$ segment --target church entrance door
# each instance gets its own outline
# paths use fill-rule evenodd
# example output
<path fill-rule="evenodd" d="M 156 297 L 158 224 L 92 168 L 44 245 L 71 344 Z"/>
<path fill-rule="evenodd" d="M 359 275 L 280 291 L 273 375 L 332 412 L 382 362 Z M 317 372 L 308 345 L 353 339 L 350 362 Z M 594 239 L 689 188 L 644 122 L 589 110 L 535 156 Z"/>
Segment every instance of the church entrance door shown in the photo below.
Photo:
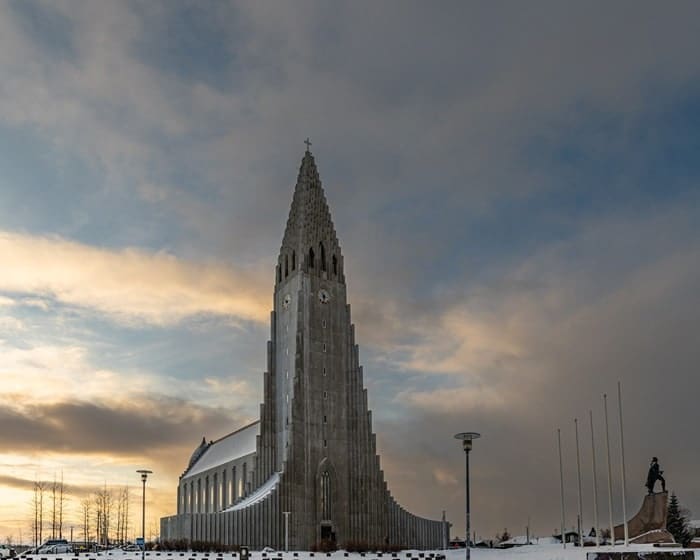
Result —
<path fill-rule="evenodd" d="M 336 537 L 335 532 L 333 529 L 332 523 L 328 522 L 321 522 L 321 541 L 327 541 L 336 542 Z"/>

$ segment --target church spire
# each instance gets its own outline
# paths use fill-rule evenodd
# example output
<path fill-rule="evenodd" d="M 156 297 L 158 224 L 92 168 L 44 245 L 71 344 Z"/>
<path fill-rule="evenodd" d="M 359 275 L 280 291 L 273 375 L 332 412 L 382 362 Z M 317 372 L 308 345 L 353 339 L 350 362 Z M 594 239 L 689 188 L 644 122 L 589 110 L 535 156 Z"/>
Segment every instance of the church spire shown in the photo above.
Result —
<path fill-rule="evenodd" d="M 311 142 L 307 139 L 305 143 L 307 147 L 302 159 L 280 252 L 278 275 L 278 283 L 296 270 L 300 270 L 343 281 L 342 269 L 342 255 L 328 205 L 313 154 L 310 150 Z"/>

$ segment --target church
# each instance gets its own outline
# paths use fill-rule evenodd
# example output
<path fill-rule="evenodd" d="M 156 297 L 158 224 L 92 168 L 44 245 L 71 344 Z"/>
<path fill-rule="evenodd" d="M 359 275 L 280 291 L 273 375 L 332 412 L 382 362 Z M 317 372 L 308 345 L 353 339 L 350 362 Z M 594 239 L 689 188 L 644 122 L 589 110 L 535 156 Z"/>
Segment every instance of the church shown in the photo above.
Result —
<path fill-rule="evenodd" d="M 190 458 L 177 489 L 177 515 L 161 518 L 161 540 L 181 539 L 273 549 L 307 550 L 323 540 L 333 541 L 340 547 L 350 543 L 424 549 L 441 548 L 449 539 L 449 523 L 419 517 L 402 508 L 390 493 L 380 464 L 357 346 L 346 291 L 346 277 L 343 257 L 313 155 L 307 148 L 301 163 L 276 268 L 270 340 L 267 345 L 267 370 L 264 374 L 264 401 L 260 407 L 260 419 L 212 442 L 203 439 Z"/>

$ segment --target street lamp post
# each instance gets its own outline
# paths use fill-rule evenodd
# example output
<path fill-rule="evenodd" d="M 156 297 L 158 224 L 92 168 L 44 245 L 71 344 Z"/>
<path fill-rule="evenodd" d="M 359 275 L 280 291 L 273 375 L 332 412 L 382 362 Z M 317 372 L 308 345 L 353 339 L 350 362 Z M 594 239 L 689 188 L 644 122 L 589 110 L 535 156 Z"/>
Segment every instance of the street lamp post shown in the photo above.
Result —
<path fill-rule="evenodd" d="M 145 493 L 146 481 L 149 474 L 153 474 L 151 470 L 142 469 L 135 471 L 141 475 L 142 485 L 143 486 L 142 495 L 142 560 L 146 559 L 145 558 Z"/>
<path fill-rule="evenodd" d="M 472 448 L 472 441 L 479 438 L 481 434 L 474 432 L 466 432 L 454 435 L 455 439 L 462 440 L 465 453 L 465 472 L 466 494 L 466 536 L 465 540 L 466 560 L 470 560 L 470 544 L 469 540 L 470 532 L 470 492 L 469 469 L 469 453 Z"/>
<path fill-rule="evenodd" d="M 287 511 L 283 511 L 285 512 L 282 512 L 285 518 L 285 552 L 289 552 L 289 543 L 288 539 L 289 533 L 289 516 L 291 512 Z"/>

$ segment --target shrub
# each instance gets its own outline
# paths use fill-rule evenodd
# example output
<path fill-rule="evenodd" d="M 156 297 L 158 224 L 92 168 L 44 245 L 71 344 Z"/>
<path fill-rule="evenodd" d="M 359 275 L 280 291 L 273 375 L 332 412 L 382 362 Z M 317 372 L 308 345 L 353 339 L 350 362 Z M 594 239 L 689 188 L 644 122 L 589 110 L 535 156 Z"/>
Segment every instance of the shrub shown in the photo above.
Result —
<path fill-rule="evenodd" d="M 337 550 L 337 544 L 335 541 L 328 539 L 324 539 L 318 542 L 311 545 L 310 550 L 312 552 L 320 552 L 324 553 L 329 552 L 333 552 Z"/>

